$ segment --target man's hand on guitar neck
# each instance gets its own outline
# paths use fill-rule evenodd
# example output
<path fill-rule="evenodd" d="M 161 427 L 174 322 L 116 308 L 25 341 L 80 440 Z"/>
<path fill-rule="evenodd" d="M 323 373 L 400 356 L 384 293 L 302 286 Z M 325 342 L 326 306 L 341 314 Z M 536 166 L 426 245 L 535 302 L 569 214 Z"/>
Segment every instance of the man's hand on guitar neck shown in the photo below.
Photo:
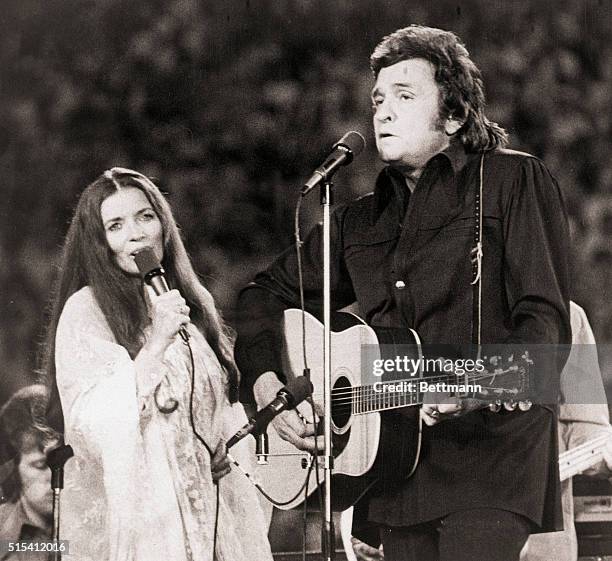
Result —
<path fill-rule="evenodd" d="M 295 410 L 282 411 L 270 422 L 281 438 L 289 442 L 299 449 L 305 451 L 314 452 L 315 448 L 315 433 L 314 424 L 306 423 L 300 418 Z M 274 372 L 269 371 L 261 375 L 255 383 L 253 389 L 258 408 L 264 407 L 275 399 L 279 390 L 283 388 L 283 384 L 279 380 Z M 317 438 L 318 451 L 322 451 L 324 447 L 323 435 Z"/>
<path fill-rule="evenodd" d="M 420 413 L 421 418 L 426 425 L 432 426 L 442 421 L 456 418 L 483 407 L 482 403 L 478 400 L 467 398 L 447 397 L 449 398 L 440 399 L 435 403 L 424 403 L 421 408 Z"/>

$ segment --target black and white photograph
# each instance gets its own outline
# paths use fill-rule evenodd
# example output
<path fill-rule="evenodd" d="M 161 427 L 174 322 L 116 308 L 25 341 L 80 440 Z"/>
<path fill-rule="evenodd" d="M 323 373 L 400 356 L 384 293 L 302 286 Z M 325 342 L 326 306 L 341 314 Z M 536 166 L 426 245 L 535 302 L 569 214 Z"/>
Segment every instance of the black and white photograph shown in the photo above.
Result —
<path fill-rule="evenodd" d="M 441 0 L 434 2 L 387 0 L 4 0 L 0 19 L 0 557 L 5 561 L 612 561 L 612 78 L 612 0 Z"/>

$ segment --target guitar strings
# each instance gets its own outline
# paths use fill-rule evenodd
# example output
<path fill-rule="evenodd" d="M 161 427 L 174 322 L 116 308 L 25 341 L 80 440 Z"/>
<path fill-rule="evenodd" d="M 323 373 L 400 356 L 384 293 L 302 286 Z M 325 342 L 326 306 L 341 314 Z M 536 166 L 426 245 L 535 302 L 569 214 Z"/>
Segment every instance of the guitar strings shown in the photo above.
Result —
<path fill-rule="evenodd" d="M 374 390 L 374 385 L 368 386 L 356 386 L 345 388 L 337 388 L 332 391 L 332 403 L 335 413 L 351 413 L 358 414 L 398 408 L 423 403 L 422 397 L 426 392 L 417 391 L 411 392 L 381 392 Z M 446 375 L 415 379 L 397 380 L 390 383 L 426 381 L 432 384 L 438 381 L 451 379 Z M 473 379 L 491 378 L 490 373 Z M 517 389 L 511 390 L 507 388 L 501 391 L 518 393 Z M 313 397 L 320 397 L 317 393 Z M 499 397 L 494 395 L 495 399 Z M 490 387 L 487 388 L 492 391 Z"/>
<path fill-rule="evenodd" d="M 376 401 L 386 399 L 401 399 L 416 397 L 426 392 L 417 391 L 413 392 L 382 392 L 375 390 L 373 385 L 367 386 L 354 386 L 346 388 L 337 388 L 332 390 L 332 404 L 352 403 L 356 401 Z M 436 377 L 421 378 L 415 379 L 397 380 L 386 383 L 395 384 L 400 384 L 404 382 L 415 382 L 425 381 L 430 384 L 449 379 L 448 376 L 438 376 Z M 316 393 L 312 396 L 320 398 L 320 394 Z M 514 391 L 505 388 L 505 392 Z M 490 376 L 485 376 L 481 378 L 487 378 Z M 477 377 L 475 380 L 481 379 Z"/>
<path fill-rule="evenodd" d="M 338 388 L 332 389 L 332 400 L 335 396 L 339 396 L 353 394 L 357 391 L 368 392 L 372 392 L 377 395 L 381 394 L 382 392 L 376 391 L 373 384 L 369 385 L 352 386 L 344 388 Z M 383 383 L 395 384 L 405 382 L 420 382 L 425 381 L 429 383 L 435 383 L 441 381 L 449 381 L 451 380 L 458 381 L 456 376 L 445 374 L 444 375 L 440 375 L 422 378 L 409 378 L 390 381 L 386 381 Z M 505 371 L 497 373 L 487 373 L 470 377 L 469 382 L 479 381 L 485 379 L 494 379 L 499 376 L 502 376 L 509 373 L 515 373 L 512 371 Z M 316 393 L 314 395 L 321 395 Z"/>
<path fill-rule="evenodd" d="M 343 387 L 332 389 L 331 396 L 332 406 L 335 414 L 361 414 L 404 407 L 423 403 L 423 395 L 430 392 L 413 391 L 405 392 L 383 392 L 375 390 L 373 385 L 366 385 Z M 506 369 L 499 369 L 493 372 L 485 372 L 473 375 L 463 384 L 469 383 L 473 384 L 481 380 L 489 379 L 489 385 L 485 386 L 485 390 L 492 392 L 519 393 L 518 389 L 501 388 L 492 386 L 498 377 L 502 377 L 509 374 L 517 375 L 525 372 L 517 366 L 512 366 Z M 411 382 L 415 383 L 424 381 L 431 385 L 440 382 L 460 382 L 455 374 L 446 373 L 426 377 L 412 378 L 389 381 L 385 383 L 396 384 L 406 382 Z M 312 398 L 321 399 L 321 394 L 315 393 Z M 492 395 L 496 402 L 500 395 Z"/>

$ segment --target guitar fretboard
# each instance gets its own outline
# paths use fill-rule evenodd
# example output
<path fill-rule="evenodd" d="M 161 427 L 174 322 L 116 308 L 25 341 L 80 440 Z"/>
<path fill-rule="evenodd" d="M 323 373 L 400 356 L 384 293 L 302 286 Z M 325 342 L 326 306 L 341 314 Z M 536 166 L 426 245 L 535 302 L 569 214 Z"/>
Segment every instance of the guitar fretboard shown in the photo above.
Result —
<path fill-rule="evenodd" d="M 475 376 L 440 375 L 423 378 L 418 377 L 394 381 L 382 381 L 375 384 L 340 388 L 335 388 L 332 393 L 332 405 L 335 410 L 342 409 L 346 410 L 350 408 L 350 412 L 357 415 L 388 410 L 410 406 L 419 405 L 425 402 L 425 397 L 433 392 L 464 397 L 476 397 L 477 392 L 472 389 L 478 387 L 478 382 L 486 380 L 490 382 L 495 376 L 488 373 Z M 507 388 L 496 388 L 488 386 L 480 397 L 484 401 L 491 402 L 502 396 L 513 397 L 519 393 L 519 389 Z M 463 391 L 447 391 L 448 388 L 456 388 Z M 426 383 L 428 388 L 422 389 L 421 383 Z M 503 372 L 498 375 L 503 375 L 508 372 Z"/>
<path fill-rule="evenodd" d="M 609 434 L 603 434 L 559 455 L 560 480 L 562 481 L 585 471 L 596 464 L 603 459 L 603 451 L 610 436 Z"/>

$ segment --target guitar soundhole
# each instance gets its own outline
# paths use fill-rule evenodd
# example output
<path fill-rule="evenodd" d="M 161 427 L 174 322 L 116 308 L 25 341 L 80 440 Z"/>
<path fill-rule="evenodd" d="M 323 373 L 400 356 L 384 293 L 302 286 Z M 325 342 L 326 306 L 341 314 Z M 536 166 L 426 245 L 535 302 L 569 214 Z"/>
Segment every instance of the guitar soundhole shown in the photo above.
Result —
<path fill-rule="evenodd" d="M 349 379 L 341 375 L 335 382 L 332 391 L 332 421 L 334 426 L 341 430 L 346 426 L 350 419 L 352 407 L 352 387 Z"/>

